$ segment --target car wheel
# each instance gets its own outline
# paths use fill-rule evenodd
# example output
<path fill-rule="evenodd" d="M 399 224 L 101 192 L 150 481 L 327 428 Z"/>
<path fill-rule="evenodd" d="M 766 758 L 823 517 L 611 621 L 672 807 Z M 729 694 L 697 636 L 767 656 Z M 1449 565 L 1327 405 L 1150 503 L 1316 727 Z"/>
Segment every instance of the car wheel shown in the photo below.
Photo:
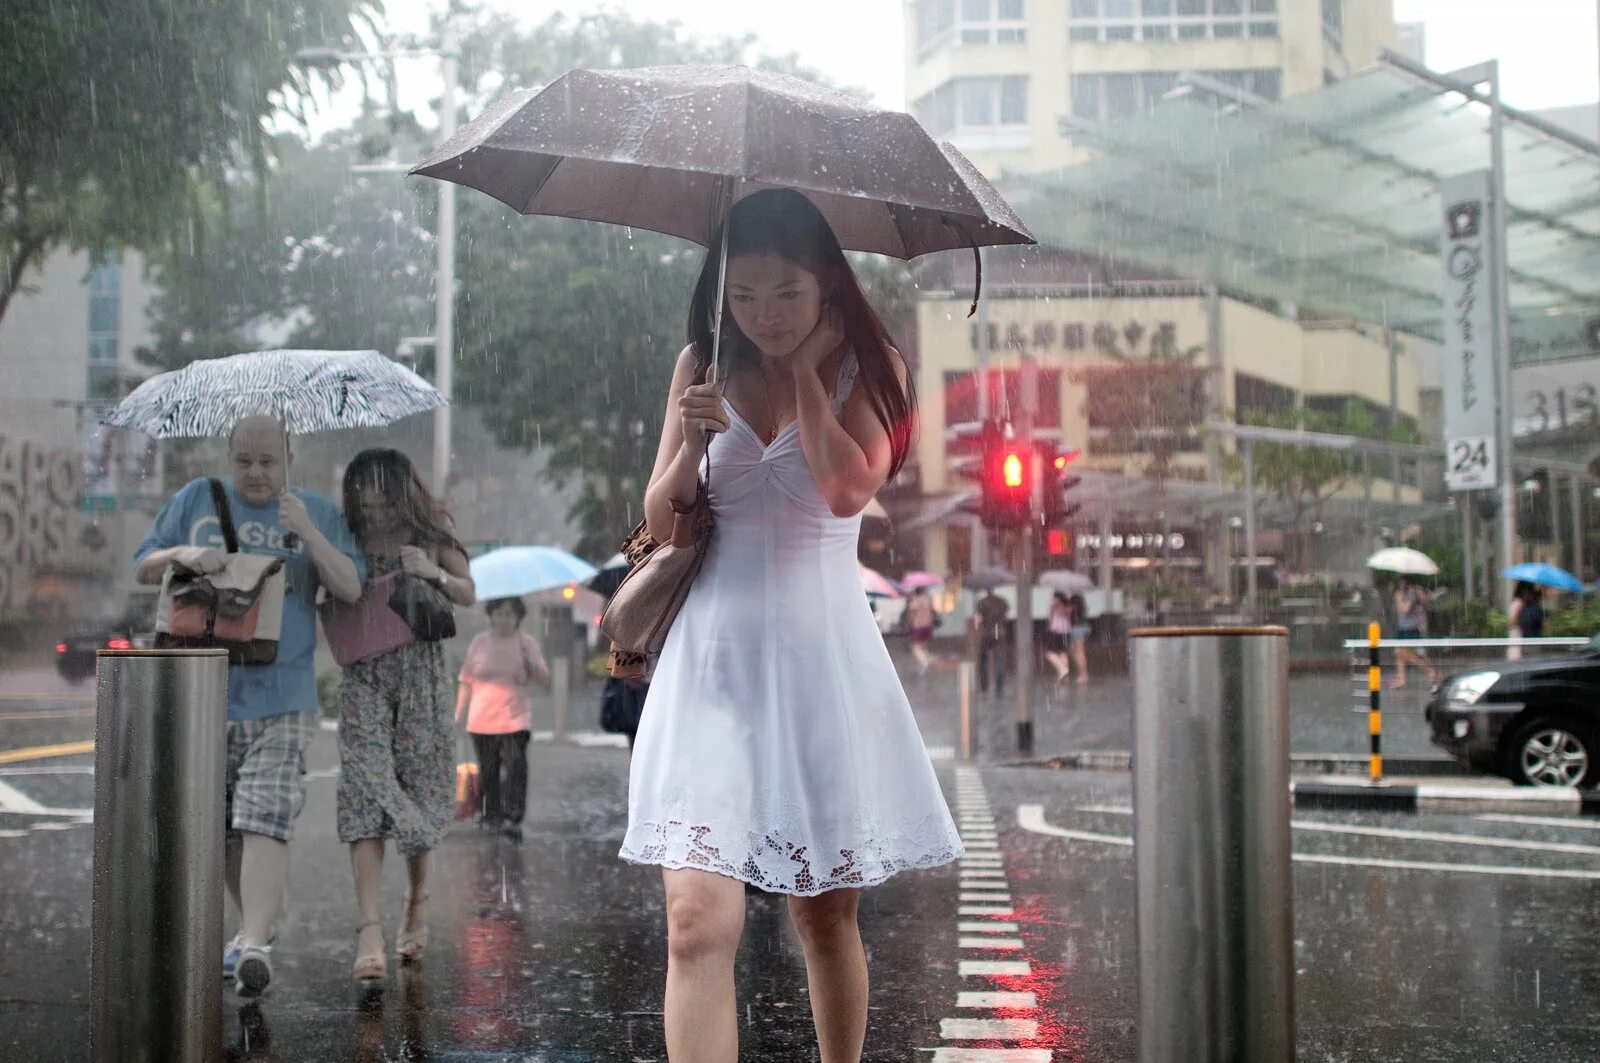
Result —
<path fill-rule="evenodd" d="M 1518 785 L 1553 787 L 1592 787 L 1600 777 L 1600 753 L 1592 731 L 1563 718 L 1541 718 L 1526 723 L 1515 732 L 1508 747 L 1508 764 L 1511 781 Z"/>

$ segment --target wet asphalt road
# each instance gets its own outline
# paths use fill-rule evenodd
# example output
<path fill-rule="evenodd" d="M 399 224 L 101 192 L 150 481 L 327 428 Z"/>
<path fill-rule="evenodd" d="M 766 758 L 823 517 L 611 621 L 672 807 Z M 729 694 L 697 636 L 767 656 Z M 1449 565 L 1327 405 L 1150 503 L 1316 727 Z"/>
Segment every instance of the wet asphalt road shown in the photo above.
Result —
<path fill-rule="evenodd" d="M 333 835 L 334 741 L 326 732 L 314 747 L 271 992 L 252 1008 L 227 995 L 230 1058 L 257 1060 L 664 1060 L 659 1010 L 665 956 L 659 874 L 615 860 L 625 817 L 626 749 L 534 743 L 528 833 L 520 845 L 463 827 L 439 850 L 433 882 L 432 943 L 422 966 L 396 971 L 380 994 L 364 994 L 347 979 L 355 937 L 347 855 Z M 1600 822 L 1507 816 L 1296 813 L 1294 886 L 1299 1059 L 1319 1061 L 1592 1061 L 1600 1046 Z M 1128 776 L 989 766 L 967 773 L 950 758 L 953 704 L 922 690 L 918 715 L 952 804 L 988 805 L 996 825 L 992 850 L 975 811 L 968 865 L 900 876 L 866 894 L 861 915 L 873 981 L 866 1060 L 936 1060 L 939 1047 L 1042 1048 L 1053 1061 L 1132 1061 L 1136 985 Z M 76 1060 L 86 1056 L 91 826 L 74 811 L 92 804 L 92 757 L 80 754 L 0 762 L 0 1060 Z M 779 898 L 752 895 L 738 971 L 743 1059 L 786 1063 L 814 1059 L 802 957 Z M 87 692 L 62 691 L 42 672 L 0 675 L 0 751 L 78 741 L 93 736 Z M 957 1006 L 969 992 L 1033 993 L 1036 1008 L 1001 1011 Z M 403 889 L 403 869 L 392 859 L 384 874 L 390 943 Z M 1109 694 L 1080 706 L 1082 716 L 1116 730 Z M 965 964 L 1025 963 L 1027 973 L 987 974 Z M 1013 1019 L 1009 1028 L 964 1026 L 970 1020 Z"/>

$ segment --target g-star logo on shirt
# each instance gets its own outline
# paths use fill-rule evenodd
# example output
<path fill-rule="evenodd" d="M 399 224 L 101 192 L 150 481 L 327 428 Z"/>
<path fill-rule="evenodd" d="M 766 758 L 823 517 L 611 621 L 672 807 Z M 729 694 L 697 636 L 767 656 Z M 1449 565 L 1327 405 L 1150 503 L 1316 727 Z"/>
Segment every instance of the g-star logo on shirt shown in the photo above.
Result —
<path fill-rule="evenodd" d="M 268 525 L 258 521 L 248 521 L 235 527 L 240 548 L 250 547 L 260 552 L 268 552 L 297 557 L 305 552 L 303 539 L 297 539 L 292 547 L 285 543 L 286 531 L 275 525 Z M 191 528 L 190 542 L 196 545 L 209 546 L 216 549 L 225 549 L 226 545 L 219 519 L 214 515 L 207 515 L 197 520 Z"/>

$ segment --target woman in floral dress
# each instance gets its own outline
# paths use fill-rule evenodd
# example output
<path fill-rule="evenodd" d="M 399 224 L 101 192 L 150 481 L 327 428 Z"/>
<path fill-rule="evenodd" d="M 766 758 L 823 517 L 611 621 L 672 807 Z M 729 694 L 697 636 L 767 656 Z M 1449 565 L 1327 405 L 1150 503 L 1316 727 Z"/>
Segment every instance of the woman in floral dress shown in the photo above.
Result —
<path fill-rule="evenodd" d="M 378 900 L 385 838 L 392 838 L 407 862 L 409 886 L 395 953 L 404 961 L 420 960 L 427 943 L 426 907 L 428 858 L 452 820 L 454 793 L 453 683 L 440 641 L 413 641 L 346 667 L 341 683 L 339 744 L 341 772 L 337 795 L 337 823 L 340 840 L 350 844 L 359 918 L 354 977 L 359 980 L 382 979 L 387 969 Z M 355 456 L 342 482 L 346 518 L 369 563 L 365 594 L 390 595 L 401 577 L 424 580 L 457 605 L 472 605 L 476 596 L 465 553 L 442 506 L 431 496 L 407 457 L 394 449 L 371 449 Z"/>

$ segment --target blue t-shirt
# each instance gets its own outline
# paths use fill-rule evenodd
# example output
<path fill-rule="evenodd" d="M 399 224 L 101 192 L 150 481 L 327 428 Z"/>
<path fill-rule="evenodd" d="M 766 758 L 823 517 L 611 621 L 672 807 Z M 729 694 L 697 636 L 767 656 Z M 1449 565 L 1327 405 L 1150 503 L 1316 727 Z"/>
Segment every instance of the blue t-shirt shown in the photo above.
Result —
<path fill-rule="evenodd" d="M 241 552 L 285 558 L 286 590 L 280 639 L 275 661 L 271 665 L 230 667 L 228 719 L 247 720 L 296 713 L 315 713 L 317 706 L 314 663 L 318 574 L 303 541 L 297 541 L 292 549 L 285 545 L 286 532 L 278 521 L 278 502 L 252 506 L 235 491 L 230 479 L 223 481 Z M 165 504 L 135 554 L 135 565 L 155 550 L 192 545 L 226 549 L 207 478 L 192 480 Z M 343 516 L 331 501 L 313 492 L 290 488 L 305 504 L 314 524 L 331 543 L 355 562 L 359 578 L 365 580 L 365 561 Z"/>

